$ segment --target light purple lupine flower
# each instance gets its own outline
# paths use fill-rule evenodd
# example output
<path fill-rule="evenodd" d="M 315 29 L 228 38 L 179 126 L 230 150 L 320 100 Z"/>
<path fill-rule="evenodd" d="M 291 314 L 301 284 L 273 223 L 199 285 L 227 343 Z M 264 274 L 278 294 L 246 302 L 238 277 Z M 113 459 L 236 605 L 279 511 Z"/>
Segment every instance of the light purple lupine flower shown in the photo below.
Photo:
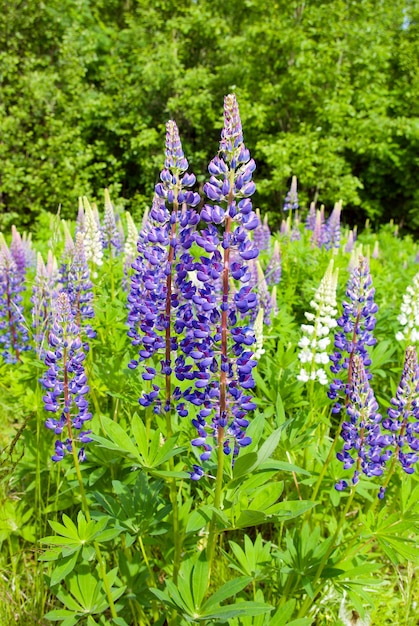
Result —
<path fill-rule="evenodd" d="M 259 261 L 256 261 L 257 273 L 258 279 L 257 288 L 259 308 L 262 308 L 264 311 L 264 315 L 263 319 L 266 326 L 271 324 L 272 307 L 271 295 L 269 291 L 265 275 Z"/>
<path fill-rule="evenodd" d="M 341 232 L 340 227 L 340 219 L 342 207 L 342 202 L 340 201 L 335 204 L 334 208 L 329 217 L 325 225 L 324 234 L 324 241 L 323 243 L 326 249 L 336 248 L 335 249 L 340 247 Z"/>
<path fill-rule="evenodd" d="M 311 202 L 309 210 L 307 214 L 306 221 L 306 229 L 312 231 L 314 230 L 316 223 L 316 213 L 315 202 Z"/>
<path fill-rule="evenodd" d="M 102 233 L 103 235 L 103 247 L 110 250 L 111 255 L 115 254 L 118 255 L 122 249 L 122 241 L 120 232 L 117 226 L 115 211 L 110 196 L 108 189 L 105 189 L 105 200 L 104 217 Z"/>
<path fill-rule="evenodd" d="M 297 189 L 297 177 L 293 175 L 291 184 L 290 189 L 285 197 L 283 211 L 293 210 L 298 210 L 299 206 L 298 196 Z"/>
<path fill-rule="evenodd" d="M 23 244 L 21 236 L 14 225 L 12 227 L 12 238 L 10 246 L 10 252 L 15 262 L 17 271 L 22 281 L 24 281 L 27 267 L 25 250 Z"/>
<path fill-rule="evenodd" d="M 34 335 L 34 340 L 37 346 L 39 355 L 42 356 L 52 323 L 52 312 L 56 298 L 58 294 L 58 281 L 59 275 L 56 261 L 50 250 L 48 256 L 47 264 L 45 264 L 40 253 L 38 253 L 37 268 L 31 299 L 32 307 L 32 324 Z"/>
<path fill-rule="evenodd" d="M 83 203 L 83 198 L 79 196 L 78 203 L 78 212 L 76 220 L 76 227 L 75 231 L 77 235 L 78 232 L 84 233 L 85 231 L 85 215 Z"/>
<path fill-rule="evenodd" d="M 372 378 L 368 371 L 371 361 L 367 348 L 375 345 L 376 341 L 372 333 L 376 323 L 375 314 L 378 308 L 374 301 L 375 290 L 372 285 L 372 281 L 369 269 L 368 260 L 361 256 L 358 265 L 352 272 L 347 285 L 346 294 L 348 300 L 343 302 L 343 315 L 337 320 L 338 330 L 335 335 L 335 352 L 329 357 L 332 362 L 331 371 L 336 375 L 344 369 L 346 382 L 335 378 L 331 384 L 328 394 L 329 398 L 336 401 L 332 412 L 339 413 L 342 407 L 339 398 L 346 398 L 348 387 L 351 383 L 354 357 L 358 354 L 362 360 L 367 378 Z"/>
<path fill-rule="evenodd" d="M 92 441 L 90 436 L 91 430 L 84 430 L 86 422 L 92 418 L 86 397 L 89 391 L 84 365 L 85 355 L 80 337 L 80 329 L 74 319 L 67 294 L 62 292 L 58 296 L 55 304 L 53 325 L 49 337 L 49 349 L 45 356 L 45 364 L 49 367 L 41 381 L 46 392 L 43 397 L 44 407 L 47 412 L 53 413 L 56 417 L 49 417 L 45 423 L 46 427 L 59 436 L 55 443 L 55 453 L 51 459 L 57 462 L 62 460 L 67 453 L 72 453 L 74 445 L 78 442 L 84 444 Z M 79 460 L 85 460 L 84 445 L 78 451 Z"/>
<path fill-rule="evenodd" d="M 0 345 L 2 348 L 2 355 L 5 361 L 9 363 L 14 363 L 20 360 L 20 356 L 21 352 L 30 349 L 29 343 L 28 330 L 23 313 L 22 300 L 22 293 L 25 288 L 25 284 L 22 280 L 22 274 L 18 270 L 16 263 L 3 237 L 1 237 L 0 242 Z"/>
<path fill-rule="evenodd" d="M 344 441 L 343 449 L 336 455 L 339 460 L 344 463 L 344 469 L 353 469 L 352 484 L 356 485 L 359 480 L 360 471 L 369 477 L 382 475 L 386 464 L 392 453 L 388 447 L 391 443 L 391 436 L 383 434 L 381 423 L 382 418 L 378 411 L 378 405 L 369 383 L 368 377 L 365 371 L 363 360 L 360 355 L 355 355 L 352 362 L 352 374 L 348 389 L 346 412 L 349 419 L 343 422 L 341 434 Z M 348 487 L 348 481 L 342 480 L 335 485 L 336 490 L 341 491 Z"/>
<path fill-rule="evenodd" d="M 404 368 L 396 394 L 391 401 L 391 407 L 387 410 L 388 416 L 382 422 L 383 428 L 391 434 L 391 444 L 395 449 L 395 456 L 407 474 L 412 474 L 419 457 L 419 371 L 417 354 L 415 347 L 409 346 L 406 350 Z"/>
<path fill-rule="evenodd" d="M 82 233 L 78 232 L 76 235 L 76 239 L 74 255 L 68 273 L 67 292 L 73 316 L 78 326 L 88 338 L 92 338 L 96 337 L 96 333 L 87 321 L 94 317 L 94 310 L 92 305 L 93 299 L 93 286 L 90 277 L 90 271 L 87 263 L 84 246 L 84 238 Z M 88 343 L 85 343 L 85 351 L 89 349 Z"/>
<path fill-rule="evenodd" d="M 348 235 L 348 239 L 344 249 L 344 251 L 351 254 L 354 248 L 354 235 L 353 230 L 350 230 Z"/>
<path fill-rule="evenodd" d="M 253 232 L 253 241 L 256 246 L 260 251 L 265 250 L 269 251 L 271 243 L 271 234 L 270 229 L 268 223 L 268 217 L 266 214 L 262 223 L 260 215 L 260 210 L 256 208 L 256 213 L 258 224 Z"/>
<path fill-rule="evenodd" d="M 281 253 L 280 252 L 279 242 L 276 240 L 274 245 L 274 249 L 272 255 L 270 259 L 265 273 L 266 281 L 268 285 L 275 285 L 279 283 L 281 279 L 282 273 Z"/>

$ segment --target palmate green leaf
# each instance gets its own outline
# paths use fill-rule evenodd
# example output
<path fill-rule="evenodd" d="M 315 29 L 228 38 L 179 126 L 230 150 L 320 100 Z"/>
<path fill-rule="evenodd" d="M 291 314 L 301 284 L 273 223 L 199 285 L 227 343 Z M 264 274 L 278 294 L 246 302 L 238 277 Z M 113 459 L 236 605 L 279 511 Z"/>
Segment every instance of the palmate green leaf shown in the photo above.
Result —
<path fill-rule="evenodd" d="M 103 426 L 108 438 L 104 438 L 97 435 L 91 435 L 93 439 L 105 448 L 117 451 L 122 454 L 130 456 L 142 464 L 143 459 L 142 458 L 137 447 L 123 428 L 117 423 L 107 417 L 103 416 L 102 421 Z"/>
<path fill-rule="evenodd" d="M 77 526 L 74 523 L 66 514 L 63 514 L 62 518 L 64 525 L 52 520 L 48 520 L 51 527 L 58 535 L 72 539 L 79 540 L 79 534 Z"/>
<path fill-rule="evenodd" d="M 229 581 L 223 585 L 213 594 L 210 597 L 203 606 L 201 610 L 207 612 L 218 606 L 222 602 L 227 599 L 235 595 L 241 591 L 249 584 L 252 582 L 252 577 L 248 576 L 242 576 Z"/>
<path fill-rule="evenodd" d="M 72 611 L 65 609 L 56 609 L 58 610 L 53 610 L 48 613 L 43 617 L 49 621 L 53 621 L 66 620 L 62 623 L 68 625 L 66 626 L 71 626 L 76 625 L 81 617 L 81 613 L 79 616 Z"/>
<path fill-rule="evenodd" d="M 272 506 L 266 511 L 254 510 L 250 508 L 241 512 L 234 526 L 236 529 L 249 527 L 274 521 L 286 521 L 302 515 L 318 504 L 316 502 L 295 500 L 297 501 L 284 501 Z"/>
<path fill-rule="evenodd" d="M 76 564 L 80 550 L 80 549 L 71 555 L 60 559 L 58 563 L 54 568 L 51 576 L 50 585 L 53 586 L 57 584 L 63 580 L 67 576 L 72 572 Z"/>

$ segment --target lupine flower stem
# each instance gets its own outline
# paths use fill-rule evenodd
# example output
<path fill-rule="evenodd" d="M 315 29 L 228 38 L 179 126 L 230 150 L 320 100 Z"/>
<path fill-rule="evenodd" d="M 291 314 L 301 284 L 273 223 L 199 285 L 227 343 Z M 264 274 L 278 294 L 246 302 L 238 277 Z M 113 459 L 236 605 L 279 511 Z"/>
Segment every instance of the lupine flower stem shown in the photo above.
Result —
<path fill-rule="evenodd" d="M 311 584 L 314 591 L 312 595 L 307 597 L 303 603 L 298 614 L 298 618 L 306 617 L 309 609 L 315 601 L 318 592 L 323 584 L 317 589 L 315 587 L 319 580 L 330 556 L 336 547 L 336 542 L 339 538 L 342 529 L 354 498 L 356 490 L 356 486 L 353 486 L 349 495 L 344 509 L 339 520 L 334 534 L 330 542 L 330 544 L 323 557 L 319 565 L 313 580 Z"/>
<path fill-rule="evenodd" d="M 83 480 L 81 473 L 79 460 L 74 439 L 72 433 L 72 426 L 70 414 L 68 412 L 67 417 L 67 425 L 69 437 L 71 441 L 72 454 L 80 492 L 82 504 L 82 509 L 88 523 L 91 521 L 89 507 L 84 487 Z M 106 567 L 98 544 L 94 542 L 94 547 L 102 579 L 109 604 L 112 617 L 115 618 L 117 614 L 112 596 L 111 589 L 107 576 Z M 69 406 L 69 395 L 67 363 L 67 348 L 64 347 L 63 359 L 64 381 L 64 395 L 65 405 Z"/>
<path fill-rule="evenodd" d="M 216 527 L 217 521 L 217 512 L 220 507 L 221 501 L 223 481 L 224 463 L 224 452 L 223 448 L 224 436 L 224 427 L 219 425 L 217 433 L 217 440 L 218 444 L 217 455 L 217 469 L 214 500 L 214 507 L 215 511 L 209 527 L 209 531 L 207 549 L 209 567 L 208 572 L 208 587 L 210 582 L 217 538 L 218 535 Z M 224 249 L 222 285 L 221 343 L 221 363 L 227 363 L 228 310 L 229 282 L 229 268 L 230 246 L 226 245 Z M 221 419 L 226 414 L 227 406 L 226 396 L 227 378 L 227 374 L 224 368 L 221 368 L 220 377 L 220 397 L 219 414 Z M 229 214 L 230 207 L 234 200 L 233 192 L 234 186 L 234 170 L 230 169 L 230 190 L 228 198 L 228 208 L 226 221 L 224 238 L 227 243 L 230 236 L 232 220 Z"/>
<path fill-rule="evenodd" d="M 114 602 L 112 596 L 111 589 L 107 575 L 106 566 L 98 544 L 97 542 L 93 542 L 96 555 L 100 570 L 100 575 L 102 579 L 105 591 L 109 604 L 112 617 L 116 619 L 117 614 Z M 90 513 L 83 482 L 78 456 L 75 445 L 73 444 L 72 448 L 74 463 L 82 501 L 82 509 L 88 523 L 91 521 Z"/>

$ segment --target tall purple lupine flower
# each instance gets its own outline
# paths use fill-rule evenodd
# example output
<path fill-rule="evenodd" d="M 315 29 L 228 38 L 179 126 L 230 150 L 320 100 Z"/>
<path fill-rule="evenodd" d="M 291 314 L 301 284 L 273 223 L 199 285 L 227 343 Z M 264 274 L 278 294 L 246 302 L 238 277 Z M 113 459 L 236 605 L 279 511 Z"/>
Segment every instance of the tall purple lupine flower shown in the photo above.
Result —
<path fill-rule="evenodd" d="M 388 416 L 382 421 L 383 428 L 390 433 L 391 443 L 395 450 L 395 457 L 400 463 L 404 471 L 411 475 L 414 471 L 413 465 L 419 460 L 419 371 L 417 354 L 414 347 L 409 346 L 406 350 L 404 367 L 400 382 L 395 396 L 391 401 L 391 407 L 387 410 Z"/>
<path fill-rule="evenodd" d="M 316 223 L 316 213 L 315 202 L 311 202 L 309 210 L 307 214 L 306 221 L 306 229 L 312 231 L 314 230 Z"/>
<path fill-rule="evenodd" d="M 270 259 L 265 273 L 266 281 L 268 285 L 276 285 L 280 282 L 282 274 L 282 270 L 281 255 L 280 250 L 279 243 L 276 239 L 274 246 L 274 250 Z"/>
<path fill-rule="evenodd" d="M 94 338 L 96 333 L 87 321 L 94 318 L 94 310 L 92 305 L 93 299 L 92 283 L 90 277 L 90 273 L 85 254 L 83 233 L 77 232 L 74 255 L 69 270 L 68 275 L 67 292 L 73 316 L 81 331 L 85 333 L 88 338 Z M 88 343 L 84 348 L 88 351 Z"/>
<path fill-rule="evenodd" d="M 283 211 L 293 210 L 298 210 L 299 206 L 298 196 L 297 189 L 297 177 L 293 175 L 291 184 L 290 189 L 285 197 Z"/>
<path fill-rule="evenodd" d="M 195 389 L 191 388 L 185 397 L 201 408 L 193 423 L 197 430 L 198 436 L 191 444 L 204 450 L 199 457 L 204 462 L 210 457 L 214 442 L 227 455 L 237 456 L 241 447 L 250 444 L 251 440 L 245 433 L 248 424 L 247 413 L 256 407 L 247 391 L 254 386 L 252 370 L 257 363 L 250 348 L 255 341 L 254 330 L 246 325 L 238 325 L 238 317 L 247 318 L 257 306 L 257 298 L 249 283 L 251 276 L 247 263 L 258 256 L 258 250 L 249 238 L 248 231 L 257 227 L 258 221 L 249 198 L 256 191 L 252 176 L 255 164 L 244 144 L 238 106 L 234 95 L 227 95 L 224 102 L 224 126 L 222 131 L 219 154 L 209 164 L 210 180 L 203 186 L 208 199 L 218 204 L 204 206 L 200 216 L 208 225 L 195 240 L 205 253 L 196 264 L 197 278 L 200 283 L 195 298 L 196 306 L 201 310 L 199 331 L 190 342 L 189 354 L 195 362 Z M 222 302 L 218 305 L 213 281 L 222 276 Z M 195 465 L 191 477 L 196 480 L 203 475 L 203 470 Z M 244 285 L 235 292 L 230 287 L 232 278 Z M 218 227 L 225 227 L 221 242 Z M 223 254 L 218 250 L 220 242 Z"/>
<path fill-rule="evenodd" d="M 270 229 L 268 223 L 268 217 L 266 214 L 262 223 L 259 209 L 256 209 L 256 214 L 258 223 L 253 232 L 253 241 L 256 246 L 260 251 L 265 250 L 269 251 L 271 243 L 271 234 Z"/>
<path fill-rule="evenodd" d="M 45 426 L 61 437 L 55 443 L 55 454 L 51 457 L 55 462 L 63 459 L 66 453 L 72 453 L 77 442 L 84 444 L 92 441 L 90 436 L 91 430 L 84 430 L 85 423 L 92 418 L 86 397 L 89 390 L 84 365 L 85 355 L 80 337 L 80 330 L 74 319 L 68 295 L 62 292 L 58 295 L 55 306 L 53 326 L 48 338 L 50 348 L 45 354 L 45 364 L 49 367 L 41 381 L 46 392 L 43 398 L 45 410 L 57 416 L 46 419 Z M 79 460 L 85 460 L 85 453 L 83 445 L 78 452 Z"/>
<path fill-rule="evenodd" d="M 371 362 L 367 348 L 377 343 L 372 333 L 376 323 L 375 314 L 378 308 L 374 301 L 375 290 L 373 287 L 367 259 L 361 256 L 358 265 L 352 272 L 347 285 L 346 294 L 348 301 L 343 301 L 343 314 L 337 321 L 339 329 L 335 335 L 335 352 L 329 357 L 333 364 L 330 369 L 335 375 L 344 369 L 347 373 L 345 382 L 336 378 L 332 383 L 328 392 L 329 398 L 337 401 L 332 409 L 333 413 L 339 413 L 341 409 L 340 397 L 346 398 L 348 387 L 351 383 L 354 357 L 358 354 L 363 362 L 367 378 L 371 378 L 368 368 Z"/>
<path fill-rule="evenodd" d="M 352 253 L 354 246 L 355 241 L 354 240 L 354 234 L 352 230 L 349 231 L 349 232 L 347 241 L 345 246 L 344 251 L 348 253 Z"/>
<path fill-rule="evenodd" d="M 340 219 L 342 207 L 342 202 L 340 201 L 335 204 L 335 205 L 325 225 L 324 234 L 324 244 L 327 249 L 335 248 L 335 249 L 340 247 L 341 232 L 340 227 Z"/>
<path fill-rule="evenodd" d="M 132 265 L 134 273 L 131 278 L 131 288 L 128 300 L 128 323 L 130 327 L 128 334 L 133 344 L 139 347 L 138 358 L 131 361 L 129 367 L 134 368 L 156 355 L 160 355 L 160 372 L 147 364 L 142 373 L 142 379 L 152 381 L 152 390 L 143 394 L 140 403 L 144 406 L 154 405 L 154 410 L 159 412 L 161 405 L 169 415 L 173 400 L 178 401 L 181 395 L 178 388 L 172 389 L 172 371 L 182 381 L 187 368 L 181 355 L 172 364 L 172 354 L 178 350 L 178 335 L 192 324 L 191 298 L 196 292 L 187 274 L 194 269 L 193 258 L 190 252 L 194 237 L 194 229 L 200 218 L 194 209 L 200 201 L 199 195 L 187 189 L 195 184 L 195 175 L 186 173 L 188 163 L 183 152 L 178 130 L 174 121 L 169 121 L 166 126 L 166 153 L 165 166 L 160 175 L 161 182 L 156 185 L 153 206 L 138 239 L 138 257 Z M 160 373 L 166 378 L 162 398 L 161 387 L 155 380 Z M 180 415 L 184 414 L 182 402 L 176 406 Z M 176 323 L 171 317 L 176 308 Z"/>
<path fill-rule="evenodd" d="M 354 486 L 359 480 L 359 473 L 363 472 L 367 477 L 382 476 L 386 463 L 391 458 L 391 450 L 387 449 L 391 441 L 391 436 L 384 434 L 381 429 L 381 416 L 378 412 L 378 405 L 369 383 L 368 377 L 365 371 L 363 360 L 360 355 L 355 355 L 352 362 L 352 374 L 348 389 L 348 395 L 346 407 L 346 412 L 349 420 L 343 422 L 341 434 L 344 444 L 342 451 L 337 453 L 337 459 L 344 463 L 344 469 L 354 469 L 352 480 Z M 347 480 L 341 480 L 334 486 L 339 492 L 349 486 Z"/>
<path fill-rule="evenodd" d="M 21 273 L 18 269 L 15 261 L 5 241 L 1 237 L 0 244 L 0 346 L 3 348 L 2 355 L 5 361 L 9 363 L 13 363 L 19 360 L 21 352 L 30 349 L 29 342 L 28 331 L 23 313 L 22 300 L 22 293 L 25 288 Z"/>

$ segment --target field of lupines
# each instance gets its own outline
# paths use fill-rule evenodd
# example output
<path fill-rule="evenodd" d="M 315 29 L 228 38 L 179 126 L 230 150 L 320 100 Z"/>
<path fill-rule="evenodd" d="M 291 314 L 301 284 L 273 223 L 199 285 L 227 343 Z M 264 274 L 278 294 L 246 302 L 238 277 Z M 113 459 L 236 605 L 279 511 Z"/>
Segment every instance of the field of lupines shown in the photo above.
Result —
<path fill-rule="evenodd" d="M 416 624 L 419 595 L 419 488 L 417 466 L 419 445 L 419 371 L 416 350 L 419 333 L 419 272 L 417 246 L 391 224 L 375 234 L 364 224 L 361 233 L 340 227 L 341 202 L 332 209 L 299 207 L 295 178 L 283 206 L 285 217 L 279 233 L 270 233 L 267 212 L 252 209 L 255 164 L 245 146 L 236 98 L 230 94 L 224 101 L 224 124 L 217 156 L 211 161 L 203 199 L 194 190 L 196 177 L 189 171 L 175 122 L 167 123 L 165 160 L 152 204 L 141 225 L 115 208 L 106 190 L 104 213 L 83 197 L 74 223 L 61 222 L 57 215 L 32 236 L 13 230 L 0 239 L 0 383 L 1 391 L 0 624 L 133 625 L 198 623 L 267 626 Z"/>

